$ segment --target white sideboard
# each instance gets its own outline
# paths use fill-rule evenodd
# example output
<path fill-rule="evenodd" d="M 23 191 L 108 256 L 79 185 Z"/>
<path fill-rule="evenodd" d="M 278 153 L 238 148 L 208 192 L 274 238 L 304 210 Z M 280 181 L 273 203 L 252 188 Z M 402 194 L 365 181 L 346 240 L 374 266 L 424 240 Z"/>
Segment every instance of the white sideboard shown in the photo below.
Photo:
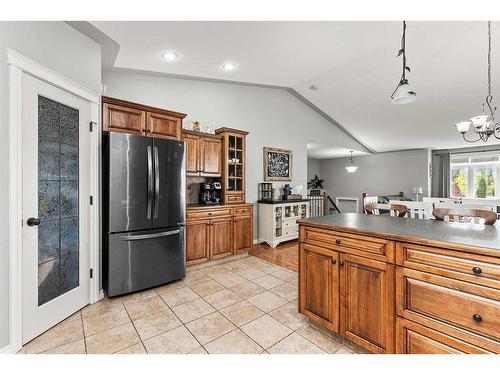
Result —
<path fill-rule="evenodd" d="M 260 242 L 267 242 L 273 249 L 280 243 L 298 238 L 298 225 L 296 220 L 309 217 L 310 213 L 309 201 L 303 200 L 301 201 L 294 201 L 290 202 L 280 201 L 269 203 L 259 203 L 259 236 Z"/>

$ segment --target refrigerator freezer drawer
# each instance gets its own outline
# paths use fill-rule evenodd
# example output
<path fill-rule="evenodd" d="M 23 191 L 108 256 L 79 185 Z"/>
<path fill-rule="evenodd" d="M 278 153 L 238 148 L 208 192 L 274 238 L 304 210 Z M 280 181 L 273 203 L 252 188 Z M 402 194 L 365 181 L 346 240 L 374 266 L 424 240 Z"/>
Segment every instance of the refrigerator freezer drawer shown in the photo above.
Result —
<path fill-rule="evenodd" d="M 111 297 L 133 292 L 161 285 L 185 277 L 184 227 L 159 230 L 153 230 L 129 233 L 114 234 L 108 235 L 107 248 L 105 254 L 105 263 L 107 268 L 106 287 L 107 295 Z"/>

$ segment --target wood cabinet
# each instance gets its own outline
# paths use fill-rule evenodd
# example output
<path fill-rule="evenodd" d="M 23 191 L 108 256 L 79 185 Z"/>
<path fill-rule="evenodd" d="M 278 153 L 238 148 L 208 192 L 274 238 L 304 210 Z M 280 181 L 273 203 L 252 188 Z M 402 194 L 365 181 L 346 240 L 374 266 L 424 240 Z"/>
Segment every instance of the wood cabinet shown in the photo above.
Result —
<path fill-rule="evenodd" d="M 299 304 L 299 311 L 310 319 L 334 332 L 339 333 L 339 253 L 317 246 L 305 244 L 300 244 L 300 252 L 299 265 L 300 269 Z"/>
<path fill-rule="evenodd" d="M 186 175 L 189 176 L 216 177 L 220 177 L 222 173 L 222 164 L 221 160 L 222 140 L 220 136 L 184 130 L 182 132 L 182 138 L 185 142 L 186 156 Z"/>
<path fill-rule="evenodd" d="M 340 289 L 341 323 L 340 330 L 342 335 L 359 345 L 373 352 L 394 353 L 394 343 L 393 339 L 394 329 L 394 266 L 386 263 L 349 254 L 340 254 L 340 261 L 341 274 L 340 279 Z"/>
<path fill-rule="evenodd" d="M 147 136 L 158 138 L 173 139 L 181 139 L 182 120 L 187 114 L 162 109 L 122 100 L 103 96 L 102 103 L 103 131 L 119 132 Z"/>
<path fill-rule="evenodd" d="M 186 216 L 186 262 L 188 266 L 191 265 L 249 250 L 253 244 L 253 206 L 249 204 L 234 206 L 236 207 L 228 206 L 206 207 L 200 206 L 188 208 Z"/>
<path fill-rule="evenodd" d="M 235 129 L 225 128 L 216 129 L 216 133 L 222 137 L 222 201 L 226 204 L 239 204 L 245 202 L 245 181 L 246 159 L 246 138 L 248 132 Z"/>

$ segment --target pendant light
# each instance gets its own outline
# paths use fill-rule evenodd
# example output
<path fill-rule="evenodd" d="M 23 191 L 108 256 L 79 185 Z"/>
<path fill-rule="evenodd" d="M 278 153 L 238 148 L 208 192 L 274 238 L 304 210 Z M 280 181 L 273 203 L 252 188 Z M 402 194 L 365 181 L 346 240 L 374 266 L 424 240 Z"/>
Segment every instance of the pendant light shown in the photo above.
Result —
<path fill-rule="evenodd" d="M 349 165 L 345 167 L 348 173 L 352 173 L 356 172 L 356 171 L 358 167 L 354 165 L 353 156 L 353 151 L 350 151 Z"/>
<path fill-rule="evenodd" d="M 404 104 L 412 102 L 416 100 L 416 93 L 412 90 L 406 77 L 406 72 L 410 72 L 410 68 L 406 64 L 406 23 L 407 22 L 403 21 L 403 32 L 401 42 L 401 48 L 398 52 L 397 56 L 398 58 L 401 54 L 403 58 L 402 73 L 398 84 L 391 96 L 391 102 L 394 104 Z"/>
<path fill-rule="evenodd" d="M 470 119 L 470 121 L 463 121 L 455 124 L 457 131 L 461 133 L 464 140 L 471 143 L 481 141 L 486 142 L 492 136 L 500 140 L 500 122 L 495 123 L 494 115 L 497 107 L 492 108 L 493 97 L 491 93 L 491 21 L 488 21 L 488 55 L 487 64 L 488 68 L 487 72 L 488 88 L 488 93 L 483 104 L 483 113 Z M 467 137 L 466 135 L 469 131 L 472 124 L 472 130 L 473 138 Z M 488 113 L 485 113 L 485 103 L 488 109 Z"/>

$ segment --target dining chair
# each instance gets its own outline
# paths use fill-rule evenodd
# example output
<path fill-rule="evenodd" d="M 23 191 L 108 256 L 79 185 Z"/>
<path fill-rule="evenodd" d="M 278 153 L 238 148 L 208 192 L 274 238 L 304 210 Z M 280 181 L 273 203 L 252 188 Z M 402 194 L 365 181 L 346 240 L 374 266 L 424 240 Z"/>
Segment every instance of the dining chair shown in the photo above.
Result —
<path fill-rule="evenodd" d="M 405 205 L 397 204 L 383 204 L 373 203 L 369 203 L 364 206 L 364 208 L 367 214 L 376 215 L 380 215 L 380 210 L 386 210 L 390 211 L 390 215 L 396 217 L 403 217 L 408 213 L 408 209 Z"/>
<path fill-rule="evenodd" d="M 497 215 L 495 212 L 484 210 L 461 208 L 455 208 L 451 209 L 447 208 L 438 208 L 433 210 L 433 215 L 435 218 L 437 220 L 449 222 L 472 223 L 491 225 L 495 224 L 497 219 Z"/>

